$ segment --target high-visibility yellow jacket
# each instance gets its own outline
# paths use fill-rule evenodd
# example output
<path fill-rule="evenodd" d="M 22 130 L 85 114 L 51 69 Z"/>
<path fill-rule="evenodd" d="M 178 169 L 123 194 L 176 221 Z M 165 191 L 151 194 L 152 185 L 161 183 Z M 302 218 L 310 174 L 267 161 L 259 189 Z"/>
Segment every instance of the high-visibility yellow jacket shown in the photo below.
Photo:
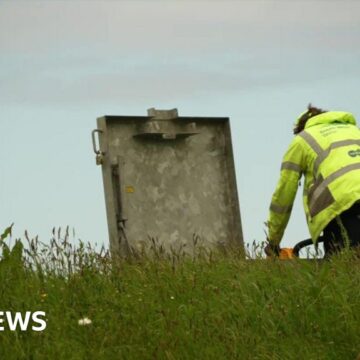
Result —
<path fill-rule="evenodd" d="M 360 131 L 356 124 L 356 120 L 351 113 L 334 111 L 321 114 L 313 117 L 308 120 L 303 131 L 296 135 L 283 158 L 281 169 L 281 175 L 271 201 L 268 223 L 269 238 L 270 244 L 279 245 L 290 216 L 292 207 L 301 176 L 304 175 L 303 203 L 309 230 L 314 243 L 328 223 L 338 215 L 352 206 L 354 202 L 360 199 Z"/>

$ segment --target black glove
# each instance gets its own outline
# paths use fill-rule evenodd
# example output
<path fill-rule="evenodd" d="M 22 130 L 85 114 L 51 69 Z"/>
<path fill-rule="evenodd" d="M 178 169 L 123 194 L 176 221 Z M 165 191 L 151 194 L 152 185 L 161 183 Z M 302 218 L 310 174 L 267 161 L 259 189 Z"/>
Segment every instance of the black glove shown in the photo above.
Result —
<path fill-rule="evenodd" d="M 270 257 L 275 256 L 279 256 L 280 252 L 280 246 L 278 245 L 274 245 L 270 243 L 269 243 L 265 246 L 264 250 L 266 255 Z"/>

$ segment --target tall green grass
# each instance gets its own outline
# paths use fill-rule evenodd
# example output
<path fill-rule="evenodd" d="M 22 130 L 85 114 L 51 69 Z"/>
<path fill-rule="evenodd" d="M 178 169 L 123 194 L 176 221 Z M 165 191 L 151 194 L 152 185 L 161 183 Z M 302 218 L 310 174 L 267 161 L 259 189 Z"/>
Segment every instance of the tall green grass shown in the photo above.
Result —
<path fill-rule="evenodd" d="M 162 252 L 154 252 L 152 256 L 142 254 L 129 260 L 112 259 L 105 249 L 97 250 L 83 243 L 75 245 L 69 239 L 69 233 L 53 232 L 53 238 L 47 246 L 36 239 L 18 240 L 10 247 L 11 228 L 1 238 L 2 257 L 0 263 L 0 311 L 45 311 L 47 315 L 47 327 L 43 332 L 6 330 L 0 333 L 0 359 L 304 359 L 356 359 L 360 351 L 360 262 L 349 252 L 326 262 L 310 261 L 245 260 L 236 252 L 199 252 L 195 258 L 173 253 L 169 256 Z M 79 319 L 90 318 L 91 324 L 79 326 Z"/>

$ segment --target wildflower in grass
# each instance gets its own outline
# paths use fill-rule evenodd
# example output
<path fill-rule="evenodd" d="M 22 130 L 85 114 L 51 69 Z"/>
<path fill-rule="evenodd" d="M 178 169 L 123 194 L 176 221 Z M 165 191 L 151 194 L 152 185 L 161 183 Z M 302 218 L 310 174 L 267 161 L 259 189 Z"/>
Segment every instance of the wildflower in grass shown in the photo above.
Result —
<path fill-rule="evenodd" d="M 88 325 L 92 324 L 92 323 L 91 319 L 90 319 L 86 317 L 85 318 L 78 320 L 78 324 L 82 326 Z"/>
<path fill-rule="evenodd" d="M 173 296 L 171 296 L 170 299 L 173 300 L 176 298 Z"/>

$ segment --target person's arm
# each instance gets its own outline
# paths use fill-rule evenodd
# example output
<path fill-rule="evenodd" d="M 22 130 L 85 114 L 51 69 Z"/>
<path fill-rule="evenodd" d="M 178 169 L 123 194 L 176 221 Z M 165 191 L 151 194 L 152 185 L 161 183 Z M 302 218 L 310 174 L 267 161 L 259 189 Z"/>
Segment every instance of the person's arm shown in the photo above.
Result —
<path fill-rule="evenodd" d="M 279 250 L 279 246 L 290 217 L 293 204 L 299 184 L 299 181 L 304 170 L 302 142 L 297 136 L 290 145 L 282 161 L 280 177 L 271 201 L 269 215 L 267 223 L 268 229 L 268 238 L 270 249 L 275 253 Z"/>

